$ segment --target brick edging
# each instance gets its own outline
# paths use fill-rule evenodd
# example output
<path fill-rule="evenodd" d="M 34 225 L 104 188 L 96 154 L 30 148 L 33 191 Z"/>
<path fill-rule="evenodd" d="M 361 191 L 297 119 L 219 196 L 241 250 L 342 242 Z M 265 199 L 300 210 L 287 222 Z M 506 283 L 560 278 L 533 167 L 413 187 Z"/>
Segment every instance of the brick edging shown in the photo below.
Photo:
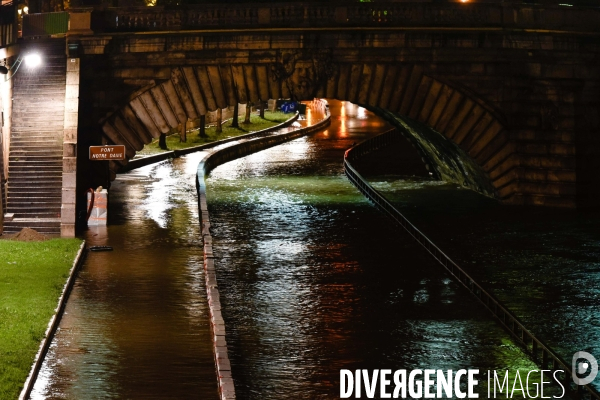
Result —
<path fill-rule="evenodd" d="M 221 311 L 221 306 L 215 268 L 209 215 L 207 206 L 205 176 L 213 168 L 228 161 L 250 154 L 318 130 L 330 123 L 330 115 L 328 114 L 325 119 L 314 125 L 279 135 L 263 137 L 250 141 L 244 141 L 225 148 L 214 151 L 205 156 L 199 164 L 196 183 L 203 244 L 203 250 L 205 277 L 212 333 L 213 346 L 219 390 L 221 400 L 230 400 L 236 398 L 234 383 L 231 370 L 231 365 L 228 354 L 225 325 Z M 215 160 L 211 164 L 210 159 Z"/>
<path fill-rule="evenodd" d="M 44 337 L 41 342 L 33 364 L 19 396 L 19 400 L 25 400 L 29 398 L 47 353 L 60 322 L 70 293 L 75 281 L 76 275 L 84 258 L 86 241 L 84 240 L 79 249 L 69 273 L 69 277 L 64 286 L 54 313 L 49 322 Z"/>

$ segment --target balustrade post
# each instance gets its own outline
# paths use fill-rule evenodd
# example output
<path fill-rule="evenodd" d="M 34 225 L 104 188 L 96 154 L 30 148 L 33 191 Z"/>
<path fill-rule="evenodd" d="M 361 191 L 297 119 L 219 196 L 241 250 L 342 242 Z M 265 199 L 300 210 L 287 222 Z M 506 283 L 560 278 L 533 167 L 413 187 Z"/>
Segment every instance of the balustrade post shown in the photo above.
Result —
<path fill-rule="evenodd" d="M 258 11 L 258 24 L 263 25 L 269 25 L 271 22 L 271 9 L 269 8 L 259 8 Z"/>
<path fill-rule="evenodd" d="M 69 9 L 69 20 L 68 27 L 67 36 L 78 35 L 93 35 L 94 33 L 91 28 L 93 8 L 89 8 L 78 7 Z"/>
<path fill-rule="evenodd" d="M 339 23 L 345 23 L 348 21 L 347 12 L 347 7 L 337 7 L 335 8 L 334 17 L 334 22 Z"/>

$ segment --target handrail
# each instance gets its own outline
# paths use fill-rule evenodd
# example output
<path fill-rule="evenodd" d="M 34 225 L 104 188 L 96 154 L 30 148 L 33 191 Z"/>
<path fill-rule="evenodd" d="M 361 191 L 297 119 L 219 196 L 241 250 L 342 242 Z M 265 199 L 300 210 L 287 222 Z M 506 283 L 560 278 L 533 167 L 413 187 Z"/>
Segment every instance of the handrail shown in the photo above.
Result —
<path fill-rule="evenodd" d="M 540 365 L 544 370 L 551 363 L 550 368 L 554 370 L 561 369 L 565 371 L 564 381 L 565 387 L 573 391 L 571 378 L 572 374 L 571 366 L 540 339 L 524 326 L 520 319 L 515 315 L 494 296 L 486 290 L 469 275 L 465 270 L 460 267 L 415 226 L 382 195 L 367 182 L 350 163 L 356 161 L 364 155 L 377 150 L 400 139 L 401 135 L 394 129 L 362 142 L 346 151 L 344 157 L 344 167 L 345 173 L 354 186 L 377 208 L 389 216 L 395 223 L 403 228 L 423 247 L 464 287 L 475 296 L 503 327 L 508 330 L 512 337 L 526 349 Z M 600 394 L 590 384 L 576 387 L 578 398 L 600 399 Z"/>

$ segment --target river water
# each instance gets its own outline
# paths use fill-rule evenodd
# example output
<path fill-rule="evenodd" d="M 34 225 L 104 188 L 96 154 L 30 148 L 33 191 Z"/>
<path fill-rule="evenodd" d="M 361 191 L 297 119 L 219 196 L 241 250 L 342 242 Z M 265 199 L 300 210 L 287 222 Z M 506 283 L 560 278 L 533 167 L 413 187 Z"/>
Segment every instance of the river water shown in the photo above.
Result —
<path fill-rule="evenodd" d="M 339 399 L 340 369 L 480 369 L 480 398 L 487 398 L 486 370 L 528 371 L 536 366 L 468 295 L 456 285 L 410 237 L 395 228 L 344 178 L 342 164 L 343 152 L 353 144 L 390 128 L 367 110 L 348 103 L 331 102 L 332 124 L 328 129 L 220 166 L 213 171 L 206 183 L 220 296 L 238 399 Z M 194 154 L 120 175 L 111 188 L 109 228 L 90 228 L 85 235 L 89 245 L 112 245 L 114 252 L 90 253 L 78 277 L 61 324 L 31 398 L 40 399 L 217 399 L 217 391 L 204 283 L 194 180 L 197 164 L 204 154 Z M 466 264 L 535 329 L 546 331 L 566 355 L 573 349 L 593 351 L 597 342 L 595 324 L 597 251 L 594 226 L 597 220 L 559 212 L 560 226 L 549 220 L 547 211 L 524 212 L 498 207 L 495 202 L 459 188 L 429 180 L 416 158 L 402 166 L 419 177 L 370 175 L 372 181 L 461 264 Z M 522 243 L 525 236 L 539 239 L 533 250 Z M 398 149 L 410 161 L 411 149 Z M 571 304 L 584 310 L 569 314 Z M 543 285 L 530 284 L 544 276 Z M 586 250 L 572 252 L 581 244 Z M 559 258 L 568 264 L 553 263 Z"/>
<path fill-rule="evenodd" d="M 555 350 L 570 364 L 574 352 L 585 351 L 600 357 L 600 228 L 600 213 L 557 209 L 513 207 L 502 206 L 497 202 L 456 186 L 427 180 L 388 175 L 370 177 L 370 182 L 394 204 L 447 254 L 467 270 L 523 320 L 526 326 Z M 593 384 L 600 391 L 600 380 L 596 379 Z"/>
<path fill-rule="evenodd" d="M 465 293 L 406 235 L 398 231 L 362 197 L 343 175 L 342 160 L 344 151 L 351 145 L 390 128 L 381 120 L 364 109 L 348 103 L 331 102 L 332 124 L 329 129 L 223 165 L 215 169 L 207 181 L 207 193 L 223 316 L 227 325 L 230 356 L 238 397 L 244 399 L 321 399 L 340 398 L 340 369 L 409 369 L 422 368 L 445 369 L 480 368 L 481 397 L 486 398 L 485 371 L 494 369 L 527 371 L 535 366 L 477 304 Z"/>

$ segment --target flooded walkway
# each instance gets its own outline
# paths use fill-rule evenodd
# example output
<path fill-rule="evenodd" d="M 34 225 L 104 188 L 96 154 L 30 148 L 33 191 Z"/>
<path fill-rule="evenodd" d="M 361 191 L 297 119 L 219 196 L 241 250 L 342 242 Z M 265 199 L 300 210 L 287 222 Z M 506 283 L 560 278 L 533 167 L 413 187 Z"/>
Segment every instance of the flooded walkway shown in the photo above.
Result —
<path fill-rule="evenodd" d="M 110 191 L 109 228 L 90 228 L 85 235 L 88 246 L 109 245 L 115 247 L 113 252 L 89 253 L 76 281 L 58 331 L 32 394 L 34 399 L 217 399 L 218 395 L 211 342 L 203 270 L 194 179 L 201 154 L 195 154 L 137 170 L 118 177 Z"/>

